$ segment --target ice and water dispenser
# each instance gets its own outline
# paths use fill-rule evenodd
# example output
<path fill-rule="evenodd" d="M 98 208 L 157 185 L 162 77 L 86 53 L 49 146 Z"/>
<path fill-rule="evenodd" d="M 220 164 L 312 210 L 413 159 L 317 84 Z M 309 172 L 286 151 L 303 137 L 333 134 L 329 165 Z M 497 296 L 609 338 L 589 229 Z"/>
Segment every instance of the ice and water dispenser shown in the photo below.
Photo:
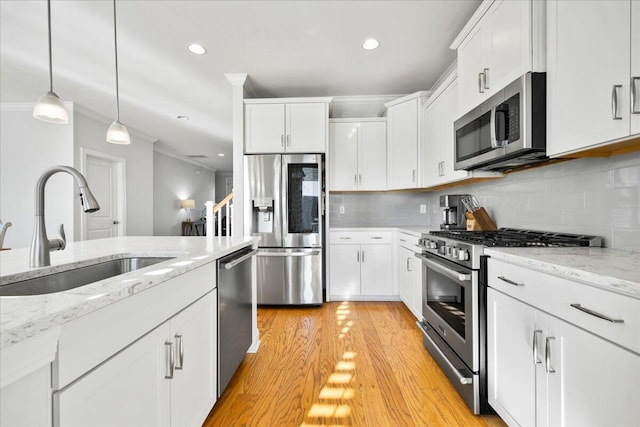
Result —
<path fill-rule="evenodd" d="M 251 223 L 253 227 L 252 233 L 274 233 L 274 199 L 270 197 L 266 197 L 264 198 L 256 198 L 252 199 L 253 212 L 252 213 L 253 217 Z"/>

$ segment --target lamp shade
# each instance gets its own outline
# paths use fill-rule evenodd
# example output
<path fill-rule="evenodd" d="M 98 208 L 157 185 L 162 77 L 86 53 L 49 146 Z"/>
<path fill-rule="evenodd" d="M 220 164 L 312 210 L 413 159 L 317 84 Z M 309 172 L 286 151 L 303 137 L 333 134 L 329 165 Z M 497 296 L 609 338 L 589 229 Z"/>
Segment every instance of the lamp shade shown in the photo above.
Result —
<path fill-rule="evenodd" d="M 52 91 L 48 91 L 47 93 L 38 98 L 33 110 L 33 117 L 40 120 L 52 123 L 67 124 L 69 120 L 68 113 L 63 103 L 56 93 Z"/>
<path fill-rule="evenodd" d="M 182 200 L 181 204 L 183 209 L 194 209 L 195 207 L 195 200 L 191 199 L 185 199 L 187 200 Z"/>
<path fill-rule="evenodd" d="M 130 144 L 130 139 L 129 134 L 127 128 L 117 120 L 112 123 L 107 132 L 106 141 L 110 143 L 126 145 Z"/>

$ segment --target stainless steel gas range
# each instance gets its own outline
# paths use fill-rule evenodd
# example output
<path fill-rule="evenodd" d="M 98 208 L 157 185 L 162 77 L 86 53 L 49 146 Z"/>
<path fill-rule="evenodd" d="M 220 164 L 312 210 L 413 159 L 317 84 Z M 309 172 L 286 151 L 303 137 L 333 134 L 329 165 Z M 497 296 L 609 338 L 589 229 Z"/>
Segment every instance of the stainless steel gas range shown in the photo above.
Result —
<path fill-rule="evenodd" d="M 487 402 L 486 357 L 486 257 L 483 250 L 488 247 L 518 247 L 601 246 L 601 238 L 593 236 L 503 228 L 493 232 L 452 231 L 434 231 L 419 241 L 423 252 L 415 255 L 423 261 L 423 296 L 422 307 L 423 321 L 416 323 L 423 333 L 424 345 L 475 414 L 494 412 Z"/>

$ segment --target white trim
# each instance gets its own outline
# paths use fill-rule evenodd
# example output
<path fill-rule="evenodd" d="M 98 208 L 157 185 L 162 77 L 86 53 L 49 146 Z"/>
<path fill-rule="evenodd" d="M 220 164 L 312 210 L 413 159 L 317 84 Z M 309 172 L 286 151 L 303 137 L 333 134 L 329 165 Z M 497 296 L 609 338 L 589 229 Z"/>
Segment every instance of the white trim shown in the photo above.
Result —
<path fill-rule="evenodd" d="M 372 118 L 331 118 L 329 119 L 329 123 L 343 123 L 364 122 L 387 122 L 387 118 L 385 117 L 374 117 Z"/>
<path fill-rule="evenodd" d="M 76 104 L 74 110 L 74 111 L 93 119 L 109 125 L 113 122 L 113 119 L 103 115 L 79 104 Z M 158 138 L 145 133 L 131 127 L 127 126 L 129 133 L 134 135 L 139 138 L 145 141 L 153 144 L 159 140 Z"/>
<path fill-rule="evenodd" d="M 383 105 L 387 109 L 393 106 L 415 99 L 419 99 L 419 104 L 424 103 L 425 100 L 431 95 L 432 91 L 425 90 L 427 91 L 419 91 L 405 96 L 388 102 Z"/>
<path fill-rule="evenodd" d="M 443 93 L 447 91 L 450 86 L 457 81 L 457 70 L 455 67 L 452 71 L 451 68 L 437 81 L 437 88 L 435 85 L 432 94 L 424 104 L 422 108 L 426 109 L 436 101 Z"/>
<path fill-rule="evenodd" d="M 258 98 L 244 99 L 244 104 L 260 104 L 283 103 L 321 103 L 319 102 L 327 103 L 331 103 L 334 97 L 298 97 L 296 98 Z"/>
<path fill-rule="evenodd" d="M 382 104 L 386 102 L 389 102 L 401 97 L 406 96 L 406 94 L 395 94 L 393 95 L 374 95 L 352 96 L 334 96 L 332 102 L 334 105 L 345 104 Z"/>
<path fill-rule="evenodd" d="M 160 153 L 169 157 L 189 163 L 203 168 L 212 171 L 218 171 L 209 166 L 205 165 L 185 156 L 175 153 L 163 148 L 154 145 L 153 151 Z"/>
<path fill-rule="evenodd" d="M 116 187 L 118 210 L 118 236 L 126 236 L 126 215 L 127 211 L 126 206 L 126 160 L 122 158 L 106 153 L 90 149 L 84 147 L 80 147 L 80 156 L 81 172 L 85 177 L 87 174 L 87 158 L 90 156 L 107 160 L 112 161 L 116 163 L 116 175 L 117 189 Z M 85 214 L 80 215 L 81 233 L 81 240 L 87 240 L 87 219 Z"/>
<path fill-rule="evenodd" d="M 453 50 L 457 50 L 464 40 L 481 20 L 485 14 L 494 2 L 494 0 L 484 0 L 477 9 L 456 37 L 449 47 L 449 48 Z"/>
<path fill-rule="evenodd" d="M 20 379 L 51 363 L 55 360 L 60 332 L 60 326 L 53 326 L 50 329 L 40 332 L 29 338 L 2 349 L 2 362 L 0 365 L 0 388 L 3 388 Z"/>
<path fill-rule="evenodd" d="M 243 86 L 246 80 L 248 75 L 245 73 L 238 73 L 234 74 L 232 73 L 230 74 L 224 74 L 224 75 L 229 82 L 233 85 Z"/>

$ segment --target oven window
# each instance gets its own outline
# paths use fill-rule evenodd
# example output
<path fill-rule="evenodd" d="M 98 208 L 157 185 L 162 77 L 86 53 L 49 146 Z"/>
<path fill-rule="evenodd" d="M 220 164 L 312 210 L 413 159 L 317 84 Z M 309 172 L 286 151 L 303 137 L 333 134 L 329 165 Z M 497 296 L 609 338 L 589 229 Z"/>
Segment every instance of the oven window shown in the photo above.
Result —
<path fill-rule="evenodd" d="M 465 309 L 465 288 L 453 280 L 436 271 L 429 269 L 427 275 L 427 284 L 426 288 L 427 294 L 427 306 L 437 314 L 456 332 L 464 339 L 466 318 Z"/>
<path fill-rule="evenodd" d="M 457 161 L 462 161 L 487 152 L 492 150 L 491 142 L 490 123 L 491 111 L 487 111 L 486 113 L 456 131 L 456 155 Z"/>

